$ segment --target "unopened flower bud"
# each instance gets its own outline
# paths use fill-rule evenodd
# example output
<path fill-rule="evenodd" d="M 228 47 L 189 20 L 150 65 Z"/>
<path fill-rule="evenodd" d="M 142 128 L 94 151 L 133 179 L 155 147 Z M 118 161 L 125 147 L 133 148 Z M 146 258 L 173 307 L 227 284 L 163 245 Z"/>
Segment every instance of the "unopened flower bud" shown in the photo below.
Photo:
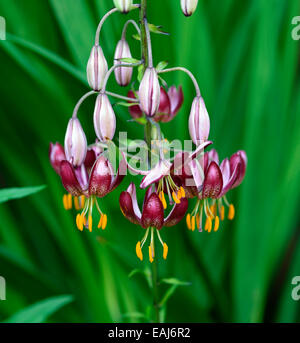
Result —
<path fill-rule="evenodd" d="M 101 90 L 105 76 L 108 70 L 108 66 L 101 47 L 97 45 L 95 45 L 92 49 L 89 60 L 88 59 L 87 70 L 87 76 L 88 82 L 90 86 L 93 90 L 97 91 Z"/>
<path fill-rule="evenodd" d="M 191 16 L 195 11 L 197 7 L 198 1 L 199 0 L 181 0 L 181 5 L 182 11 L 186 17 Z"/>
<path fill-rule="evenodd" d="M 126 86 L 130 83 L 132 75 L 133 69 L 132 67 L 119 67 L 114 70 L 115 76 L 117 83 L 121 86 Z M 129 46 L 126 40 L 125 39 L 121 39 L 118 43 L 116 49 L 114 57 L 115 61 L 114 62 L 115 65 L 122 63 L 118 60 L 124 58 L 132 58 L 132 57 Z"/>
<path fill-rule="evenodd" d="M 140 84 L 139 90 L 140 106 L 143 112 L 149 117 L 154 116 L 158 109 L 160 102 L 160 87 L 156 71 L 153 67 L 146 69 L 142 80 Z"/>
<path fill-rule="evenodd" d="M 130 11 L 133 4 L 133 0 L 114 0 L 114 4 L 117 9 L 121 12 L 124 13 L 128 13 Z"/>
<path fill-rule="evenodd" d="M 97 98 L 94 113 L 94 126 L 96 134 L 98 138 L 101 142 L 105 142 L 107 140 L 112 140 L 114 136 L 116 128 L 116 117 L 107 95 L 100 93 Z"/>
<path fill-rule="evenodd" d="M 210 121 L 209 117 L 203 98 L 200 96 L 194 98 L 191 109 L 189 120 L 189 131 L 191 138 L 196 145 L 200 144 L 208 139 L 210 128 Z"/>
<path fill-rule="evenodd" d="M 66 159 L 71 162 L 74 167 L 80 166 L 84 161 L 86 157 L 87 149 L 87 142 L 86 137 L 79 120 L 76 118 L 71 118 L 69 121 L 65 137 L 64 147 L 65 151 Z"/>

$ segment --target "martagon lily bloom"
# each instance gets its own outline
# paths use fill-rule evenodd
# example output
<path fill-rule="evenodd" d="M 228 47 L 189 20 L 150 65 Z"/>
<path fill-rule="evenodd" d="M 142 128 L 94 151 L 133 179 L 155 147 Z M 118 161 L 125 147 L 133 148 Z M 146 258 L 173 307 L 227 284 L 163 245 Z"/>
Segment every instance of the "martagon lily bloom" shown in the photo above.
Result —
<path fill-rule="evenodd" d="M 247 162 L 246 152 L 239 151 L 232 155 L 230 159 L 225 158 L 220 165 L 217 151 L 213 149 L 204 154 L 203 165 L 204 175 L 198 160 L 194 159 L 186 166 L 185 172 L 179 177 L 186 192 L 187 197 L 197 197 L 198 199 L 192 212 L 187 215 L 186 220 L 188 229 L 194 231 L 197 226 L 199 231 L 202 231 L 203 212 L 206 218 L 204 227 L 205 231 L 211 232 L 214 219 L 214 231 L 218 231 L 220 220 L 224 220 L 225 214 L 225 208 L 224 203 L 228 208 L 228 219 L 232 220 L 235 215 L 235 210 L 234 205 L 229 203 L 226 197 L 227 192 L 241 184 L 245 175 Z M 191 177 L 193 182 L 188 184 L 188 180 L 191 181 Z"/>
<path fill-rule="evenodd" d="M 63 196 L 63 202 L 64 206 L 67 210 L 72 208 L 72 198 L 74 198 L 74 205 L 76 210 L 83 210 L 76 216 L 76 222 L 77 226 L 80 231 L 85 227 L 92 231 L 93 223 L 92 214 L 95 206 L 100 216 L 98 227 L 104 230 L 107 224 L 107 215 L 101 211 L 97 198 L 102 198 L 116 188 L 124 178 L 126 165 L 123 159 L 120 163 L 118 173 L 114 175 L 113 167 L 107 158 L 102 154 L 100 149 L 96 145 L 92 148 L 87 150 L 86 156 L 82 164 L 78 166 L 74 166 L 71 161 L 66 159 L 66 155 L 62 146 L 58 143 L 54 144 L 50 143 L 50 150 L 49 154 L 51 164 L 56 172 L 61 178 L 64 187 L 68 193 Z"/>
<path fill-rule="evenodd" d="M 162 202 L 154 188 L 154 186 L 150 186 L 146 191 L 143 206 L 141 211 L 138 205 L 135 186 L 132 182 L 127 190 L 121 193 L 120 198 L 120 207 L 124 216 L 133 223 L 141 226 L 147 230 L 141 241 L 136 244 L 136 253 L 141 262 L 143 259 L 142 249 L 150 233 L 149 258 L 150 262 L 153 263 L 155 257 L 154 240 L 154 232 L 156 231 L 159 240 L 163 248 L 163 258 L 166 259 L 168 252 L 168 245 L 163 241 L 159 232 L 164 226 L 168 227 L 173 226 L 183 219 L 188 207 L 188 201 L 185 197 L 178 203 L 175 204 L 167 217 L 164 217 L 164 207 Z"/>
<path fill-rule="evenodd" d="M 172 86 L 168 89 L 168 93 L 161 85 L 160 90 L 160 103 L 157 112 L 153 117 L 154 121 L 159 122 L 163 122 L 165 123 L 171 121 L 177 114 L 182 106 L 184 99 L 183 91 L 181 85 L 178 89 L 174 86 Z M 129 107 L 129 111 L 131 116 L 135 119 L 140 118 L 144 115 L 139 105 L 134 105 Z M 135 93 L 138 97 L 139 92 L 134 93 L 131 89 L 127 95 L 128 97 L 136 100 Z"/>

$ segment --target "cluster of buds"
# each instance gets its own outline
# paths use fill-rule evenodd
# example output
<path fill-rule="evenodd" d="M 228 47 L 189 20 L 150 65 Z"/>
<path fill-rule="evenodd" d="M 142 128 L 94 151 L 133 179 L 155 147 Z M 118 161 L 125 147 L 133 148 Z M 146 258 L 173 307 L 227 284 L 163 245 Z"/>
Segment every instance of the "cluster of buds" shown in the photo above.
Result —
<path fill-rule="evenodd" d="M 239 151 L 219 163 L 218 153 L 214 149 L 204 153 L 204 149 L 209 146 L 210 119 L 196 79 L 190 71 L 181 67 L 165 69 L 164 62 L 160 63 L 160 67 L 153 67 L 150 31 L 146 18 L 141 23 L 143 31 L 134 20 L 128 20 L 124 26 L 121 38 L 117 43 L 110 70 L 99 41 L 100 31 L 105 20 L 115 12 L 127 13 L 132 10 L 144 6 L 135 5 L 132 0 L 114 0 L 115 7 L 107 13 L 99 23 L 94 44 L 87 65 L 87 81 L 92 90 L 86 94 L 79 100 L 67 125 L 64 147 L 58 143 L 50 144 L 50 161 L 54 169 L 59 176 L 67 193 L 63 197 L 63 204 L 66 210 L 74 209 L 79 212 L 76 217 L 77 228 L 81 231 L 85 228 L 92 232 L 96 211 L 98 228 L 106 229 L 108 216 L 101 210 L 99 198 L 103 198 L 120 184 L 128 170 L 143 177 L 139 185 L 144 199 L 142 208 L 138 205 L 136 184 L 132 183 L 121 193 L 119 201 L 121 211 L 127 219 L 145 230 L 143 237 L 135 246 L 138 259 L 143 260 L 143 248 L 150 236 L 149 261 L 152 263 L 156 257 L 155 246 L 155 238 L 162 244 L 162 258 L 167 259 L 168 247 L 161 235 L 162 228 L 176 225 L 186 216 L 187 229 L 211 232 L 219 229 L 220 221 L 224 220 L 227 206 L 227 218 L 233 220 L 235 213 L 235 208 L 226 197 L 227 192 L 241 184 L 246 172 L 247 159 L 245 151 Z M 135 168 L 129 163 L 127 151 L 123 152 L 118 168 L 114 168 L 109 151 L 116 131 L 116 116 L 109 95 L 126 101 L 118 105 L 128 106 L 131 117 L 144 126 L 147 147 L 151 152 L 146 170 Z M 189 118 L 187 124 L 192 142 L 196 145 L 195 151 L 180 150 L 172 160 L 169 156 L 170 148 L 166 147 L 166 139 L 161 132 L 160 123 L 171 122 L 179 112 L 183 104 L 184 98 L 182 87 L 169 86 L 164 82 L 160 84 L 160 74 L 175 71 L 184 71 L 194 83 L 196 95 L 192 102 Z M 96 142 L 88 146 L 86 136 L 77 115 L 83 101 L 93 94 L 97 94 L 94 110 L 93 120 Z M 132 58 L 129 44 L 126 39 L 127 26 L 132 23 L 142 44 L 143 57 L 139 60 Z M 116 82 L 122 87 L 126 87 L 132 82 L 131 87 L 126 96 L 112 93 L 106 90 L 107 80 L 114 73 Z M 198 0 L 181 0 L 181 6 L 185 16 L 190 16 L 197 7 Z M 134 91 L 133 68 L 138 66 L 139 89 Z M 196 203 L 192 212 L 187 214 L 189 200 L 196 198 Z M 155 138 L 158 148 L 157 153 L 153 153 L 151 142 Z"/>

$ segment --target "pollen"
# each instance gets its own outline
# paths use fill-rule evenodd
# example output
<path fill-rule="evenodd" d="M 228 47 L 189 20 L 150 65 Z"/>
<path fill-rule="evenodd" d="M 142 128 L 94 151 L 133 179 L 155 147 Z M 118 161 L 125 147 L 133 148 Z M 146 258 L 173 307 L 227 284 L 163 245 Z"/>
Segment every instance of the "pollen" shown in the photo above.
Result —
<path fill-rule="evenodd" d="M 220 213 L 220 217 L 221 221 L 223 221 L 225 217 L 225 208 L 223 204 L 221 207 Z"/>
<path fill-rule="evenodd" d="M 207 217 L 205 224 L 205 228 L 204 229 L 210 233 L 212 228 L 212 221 L 210 217 Z"/>
<path fill-rule="evenodd" d="M 163 205 L 164 209 L 168 208 L 167 207 L 167 204 L 165 198 L 164 193 L 162 190 L 159 194 L 159 197 Z"/>
<path fill-rule="evenodd" d="M 175 203 L 178 204 L 180 203 L 180 201 L 177 196 L 174 190 L 172 193 L 172 197 Z"/>
<path fill-rule="evenodd" d="M 102 225 L 103 218 L 103 214 L 102 216 L 101 214 L 99 222 L 97 227 L 99 228 L 97 229 L 100 229 Z"/>
<path fill-rule="evenodd" d="M 229 220 L 233 220 L 235 215 L 235 209 L 233 204 L 230 204 L 229 207 L 228 218 Z"/>
<path fill-rule="evenodd" d="M 103 215 L 102 226 L 102 230 L 106 230 L 105 229 L 107 225 L 107 215 L 105 214 Z"/>
<path fill-rule="evenodd" d="M 214 231 L 216 232 L 219 228 L 219 218 L 217 215 L 215 218 Z"/>
<path fill-rule="evenodd" d="M 192 216 L 191 221 L 191 230 L 194 231 L 195 229 L 195 216 Z"/>
<path fill-rule="evenodd" d="M 192 227 L 191 226 L 191 216 L 189 212 L 186 217 L 186 221 L 187 227 L 190 231 Z"/>
<path fill-rule="evenodd" d="M 69 210 L 68 203 L 68 196 L 69 195 L 65 194 L 63 196 L 63 205 L 65 210 Z"/>
<path fill-rule="evenodd" d="M 181 186 L 180 189 L 182 197 L 185 198 L 186 195 L 185 192 L 184 188 Z"/>
<path fill-rule="evenodd" d="M 72 196 L 73 195 L 69 194 L 67 196 L 68 209 L 72 209 Z"/>
<path fill-rule="evenodd" d="M 150 244 L 149 249 L 149 260 L 151 264 L 154 260 L 151 246 Z"/>
<path fill-rule="evenodd" d="M 142 261 L 143 260 L 143 256 L 141 248 L 141 242 L 139 241 L 136 245 L 136 254 L 138 258 Z"/>
<path fill-rule="evenodd" d="M 167 258 L 168 252 L 168 247 L 166 243 L 164 243 L 163 246 L 163 257 L 166 261 Z"/>

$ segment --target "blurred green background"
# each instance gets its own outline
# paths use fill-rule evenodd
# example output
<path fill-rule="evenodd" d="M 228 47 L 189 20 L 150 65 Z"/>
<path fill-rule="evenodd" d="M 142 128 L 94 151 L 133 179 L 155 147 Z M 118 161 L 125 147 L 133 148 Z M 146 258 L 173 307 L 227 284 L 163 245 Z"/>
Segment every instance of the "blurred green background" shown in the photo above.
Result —
<path fill-rule="evenodd" d="M 159 262 L 159 276 L 163 278 L 175 277 L 192 285 L 179 287 L 169 300 L 165 314 L 166 322 L 260 322 L 264 321 L 295 322 L 300 320 L 300 303 L 291 299 L 292 277 L 300 274 L 299 212 L 300 114 L 299 41 L 291 40 L 292 18 L 300 13 L 300 4 L 298 0 L 199 1 L 198 9 L 192 17 L 184 18 L 177 0 L 148 0 L 149 22 L 163 27 L 171 36 L 153 35 L 154 61 L 168 60 L 170 67 L 179 65 L 189 68 L 198 79 L 211 119 L 211 137 L 222 158 L 240 149 L 246 150 L 249 161 L 244 183 L 227 196 L 236 206 L 236 219 L 232 222 L 225 221 L 216 234 L 188 232 L 184 222 L 176 227 L 162 230 L 162 234 L 169 246 L 168 260 Z M 79 232 L 74 225 L 75 213 L 65 212 L 62 205 L 63 186 L 48 162 L 48 146 L 50 141 L 63 141 L 67 122 L 78 99 L 88 90 L 85 74 L 85 68 L 93 42 L 98 21 L 112 6 L 112 0 L 0 0 L 0 14 L 7 22 L 7 41 L 0 41 L 1 82 L 0 125 L 0 187 L 20 187 L 46 184 L 47 188 L 40 193 L 0 205 L 0 274 L 7 279 L 7 301 L 0 301 L 0 321 L 41 300 L 65 294 L 73 296 L 73 301 L 48 318 L 53 322 L 145 322 L 141 314 L 147 312 L 152 303 L 151 292 L 142 274 L 127 277 L 134 268 L 150 268 L 147 261 L 140 263 L 135 254 L 135 245 L 143 233 L 142 229 L 128 222 L 119 211 L 118 196 L 131 180 L 127 178 L 118 189 L 101 201 L 101 205 L 108 215 L 108 229 L 104 232 Z M 184 106 L 174 121 L 161 126 L 169 139 L 188 139 L 187 119 L 194 91 L 191 83 L 183 73 L 175 73 L 163 77 L 171 84 L 182 84 L 185 95 Z M 115 45 L 120 36 L 123 23 L 129 18 L 138 18 L 137 10 L 127 16 L 115 14 L 106 22 L 101 35 L 101 45 L 111 66 Z M 128 130 L 128 138 L 143 138 L 142 126 L 129 121 L 127 108 L 115 107 L 119 130 Z M 82 107 L 79 115 L 91 143 L 95 138 L 92 125 L 94 98 L 89 98 Z M 130 28 L 128 34 L 134 58 L 140 56 L 139 43 L 130 37 L 135 32 Z M 125 94 L 127 90 L 119 89 L 112 78 L 107 89 Z M 161 296 L 169 289 L 163 283 L 160 287 Z"/>

